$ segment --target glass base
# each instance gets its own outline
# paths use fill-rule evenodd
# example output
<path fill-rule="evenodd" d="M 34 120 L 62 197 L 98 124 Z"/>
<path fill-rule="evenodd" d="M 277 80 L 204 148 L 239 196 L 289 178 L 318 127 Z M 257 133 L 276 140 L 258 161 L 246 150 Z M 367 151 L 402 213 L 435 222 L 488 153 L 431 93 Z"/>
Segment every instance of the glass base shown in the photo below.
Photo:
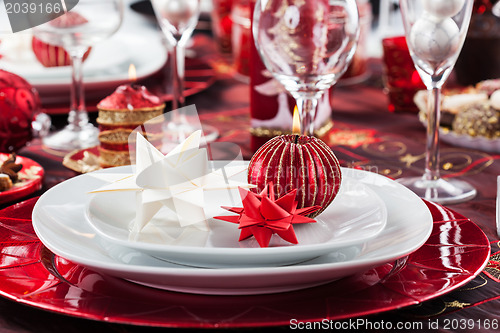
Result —
<path fill-rule="evenodd" d="M 99 130 L 91 124 L 87 124 L 82 127 L 76 127 L 72 125 L 68 125 L 62 130 L 49 135 L 43 138 L 43 143 L 46 147 L 57 150 L 65 151 L 69 151 L 91 147 L 98 145 L 98 138 Z"/>
<path fill-rule="evenodd" d="M 207 143 L 215 141 L 219 136 L 220 133 L 219 132 L 215 127 L 208 125 L 203 125 L 202 128 L 204 137 L 203 137 L 205 142 Z"/>
<path fill-rule="evenodd" d="M 166 154 L 182 142 L 190 135 L 194 132 L 200 128 L 193 126 L 188 123 L 177 124 L 170 121 L 163 129 L 162 150 L 161 148 L 162 153 Z M 219 131 L 215 127 L 208 125 L 203 125 L 202 127 L 203 135 L 200 144 L 202 146 L 214 141 L 219 137 Z"/>
<path fill-rule="evenodd" d="M 395 180 L 399 183 L 410 189 L 420 197 L 433 202 L 447 204 L 464 202 L 473 199 L 477 193 L 476 189 L 466 182 L 455 179 L 449 179 L 427 180 L 422 177 L 409 177 L 407 178 L 402 178 Z"/>

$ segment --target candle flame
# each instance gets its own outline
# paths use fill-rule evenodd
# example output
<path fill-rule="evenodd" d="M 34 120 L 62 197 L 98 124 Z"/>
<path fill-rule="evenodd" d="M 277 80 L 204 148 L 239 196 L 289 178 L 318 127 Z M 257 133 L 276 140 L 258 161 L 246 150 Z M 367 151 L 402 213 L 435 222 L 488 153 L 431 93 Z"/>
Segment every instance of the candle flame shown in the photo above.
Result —
<path fill-rule="evenodd" d="M 301 127 L 299 114 L 297 106 L 295 106 L 293 113 L 293 119 L 292 134 L 300 134 L 301 130 Z"/>
<path fill-rule="evenodd" d="M 132 62 L 129 66 L 128 73 L 129 79 L 131 82 L 135 82 L 137 79 L 136 68 L 134 64 Z"/>

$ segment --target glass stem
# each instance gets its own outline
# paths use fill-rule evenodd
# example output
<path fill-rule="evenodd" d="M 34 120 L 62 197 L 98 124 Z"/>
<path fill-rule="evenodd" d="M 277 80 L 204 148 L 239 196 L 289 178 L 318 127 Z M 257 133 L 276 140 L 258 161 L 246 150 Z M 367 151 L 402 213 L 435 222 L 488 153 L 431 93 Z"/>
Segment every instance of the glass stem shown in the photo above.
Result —
<path fill-rule="evenodd" d="M 426 164 L 425 168 L 424 179 L 428 181 L 437 181 L 440 177 L 439 145 L 440 105 L 440 88 L 434 87 L 428 90 L 428 113 L 427 134 L 426 157 Z"/>
<path fill-rule="evenodd" d="M 315 95 L 304 95 L 302 94 L 296 97 L 299 114 L 301 121 L 301 129 L 302 135 L 314 135 L 314 121 L 317 107 L 318 103 L 318 97 Z"/>
<path fill-rule="evenodd" d="M 185 106 L 184 87 L 184 78 L 185 68 L 184 70 L 185 53 L 184 48 L 177 43 L 171 47 L 171 65 L 173 76 L 173 110 L 176 110 Z"/>
<path fill-rule="evenodd" d="M 74 52 L 70 54 L 71 58 L 72 70 L 72 83 L 70 92 L 71 102 L 70 106 L 70 110 L 68 118 L 69 127 L 73 130 L 77 130 L 85 126 L 88 122 L 88 116 L 85 105 L 85 99 L 83 81 L 82 64 L 83 66 L 83 56 L 84 52 Z"/>

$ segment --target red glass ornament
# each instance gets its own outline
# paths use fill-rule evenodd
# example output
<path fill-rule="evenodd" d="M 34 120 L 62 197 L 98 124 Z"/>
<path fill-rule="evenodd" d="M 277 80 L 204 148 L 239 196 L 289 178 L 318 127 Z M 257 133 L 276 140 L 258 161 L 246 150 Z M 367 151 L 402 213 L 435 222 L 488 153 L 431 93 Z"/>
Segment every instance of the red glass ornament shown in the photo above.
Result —
<path fill-rule="evenodd" d="M 25 80 L 19 76 L 0 69 L 0 152 L 15 152 L 24 146 L 32 137 L 32 130 L 31 125 L 35 112 L 39 109 L 40 101 L 37 91 Z"/>
<path fill-rule="evenodd" d="M 297 189 L 298 208 L 314 206 L 321 206 L 322 209 L 307 216 L 312 217 L 319 215 L 333 200 L 339 191 L 341 180 L 341 172 L 338 160 L 330 148 L 322 141 L 314 137 L 294 135 L 282 135 L 272 139 L 262 146 L 253 156 L 250 162 L 248 172 L 248 182 L 257 186 L 256 191 L 261 193 L 270 181 L 274 184 L 275 199 L 280 198 L 293 189 Z"/>

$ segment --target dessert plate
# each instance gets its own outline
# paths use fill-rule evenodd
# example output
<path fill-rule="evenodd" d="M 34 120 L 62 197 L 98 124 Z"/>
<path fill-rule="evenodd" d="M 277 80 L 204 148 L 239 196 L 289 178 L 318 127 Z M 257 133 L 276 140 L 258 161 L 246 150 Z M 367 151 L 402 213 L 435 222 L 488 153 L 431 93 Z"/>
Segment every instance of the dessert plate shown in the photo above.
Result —
<path fill-rule="evenodd" d="M 103 248 L 105 242 L 92 230 L 85 217 L 85 192 L 94 188 L 98 180 L 84 175 L 77 176 L 54 187 L 41 196 L 33 209 L 32 220 L 35 232 L 44 245 L 53 252 L 75 263 L 88 267 L 97 271 L 146 285 L 168 290 L 204 294 L 220 294 L 235 295 L 273 293 L 301 289 L 323 284 L 403 257 L 419 248 L 428 238 L 432 229 L 432 217 L 427 207 L 421 199 L 405 187 L 386 177 L 365 171 L 343 168 L 344 176 L 355 179 L 371 188 L 384 202 L 388 211 L 387 224 L 381 233 L 368 242 L 355 246 L 344 248 L 308 262 L 289 266 L 205 269 L 189 267 L 158 260 L 140 252 L 110 244 Z M 65 196 L 55 195 L 52 192 L 61 193 L 61 189 Z"/>
<path fill-rule="evenodd" d="M 500 153 L 500 138 L 490 139 L 485 137 L 479 136 L 473 137 L 468 135 L 462 134 L 458 134 L 444 127 L 440 127 L 440 137 L 443 141 L 456 146 L 480 150 L 493 153 Z"/>
<path fill-rule="evenodd" d="M 26 157 L 17 155 L 16 163 L 24 165 L 18 173 L 19 180 L 15 183 L 14 183 L 12 188 L 8 190 L 0 192 L 0 204 L 2 204 L 18 200 L 35 192 L 42 188 L 42 181 L 44 174 L 44 169 L 36 162 Z M 4 153 L 0 153 L 0 166 L 9 156 L 9 154 Z"/>
<path fill-rule="evenodd" d="M 440 126 L 439 128 L 440 138 L 443 141 L 448 143 L 454 146 L 467 148 L 481 150 L 487 152 L 496 153 L 500 153 L 500 138 L 489 138 L 482 136 L 472 136 L 465 134 L 458 134 L 448 127 Z M 426 128 L 427 125 L 427 120 L 422 115 L 418 118 Z"/>
<path fill-rule="evenodd" d="M 193 228 L 181 228 L 175 218 L 175 212 L 165 207 L 159 211 L 140 233 L 137 241 L 129 240 L 129 229 L 134 222 L 136 211 L 135 203 L 136 193 L 129 191 L 117 192 L 117 191 L 94 194 L 89 201 L 86 211 L 86 216 L 90 224 L 101 238 L 109 242 L 136 250 L 164 260 L 197 267 L 252 266 L 286 265 L 311 259 L 329 253 L 336 249 L 365 242 L 380 233 L 386 225 L 387 211 L 385 204 L 374 191 L 366 185 L 347 176 L 342 179 L 341 190 L 333 202 L 316 218 L 316 222 L 293 226 L 298 240 L 296 245 L 287 242 L 276 236 L 272 238 L 269 248 L 261 248 L 254 237 L 238 242 L 240 231 L 235 224 L 213 219 L 207 220 L 209 231 Z M 221 208 L 221 206 L 242 206 L 237 190 L 233 190 L 231 194 L 226 191 L 212 191 L 205 196 L 206 206 L 207 216 L 236 215 Z M 236 200 L 236 204 L 231 202 L 231 196 Z"/>

